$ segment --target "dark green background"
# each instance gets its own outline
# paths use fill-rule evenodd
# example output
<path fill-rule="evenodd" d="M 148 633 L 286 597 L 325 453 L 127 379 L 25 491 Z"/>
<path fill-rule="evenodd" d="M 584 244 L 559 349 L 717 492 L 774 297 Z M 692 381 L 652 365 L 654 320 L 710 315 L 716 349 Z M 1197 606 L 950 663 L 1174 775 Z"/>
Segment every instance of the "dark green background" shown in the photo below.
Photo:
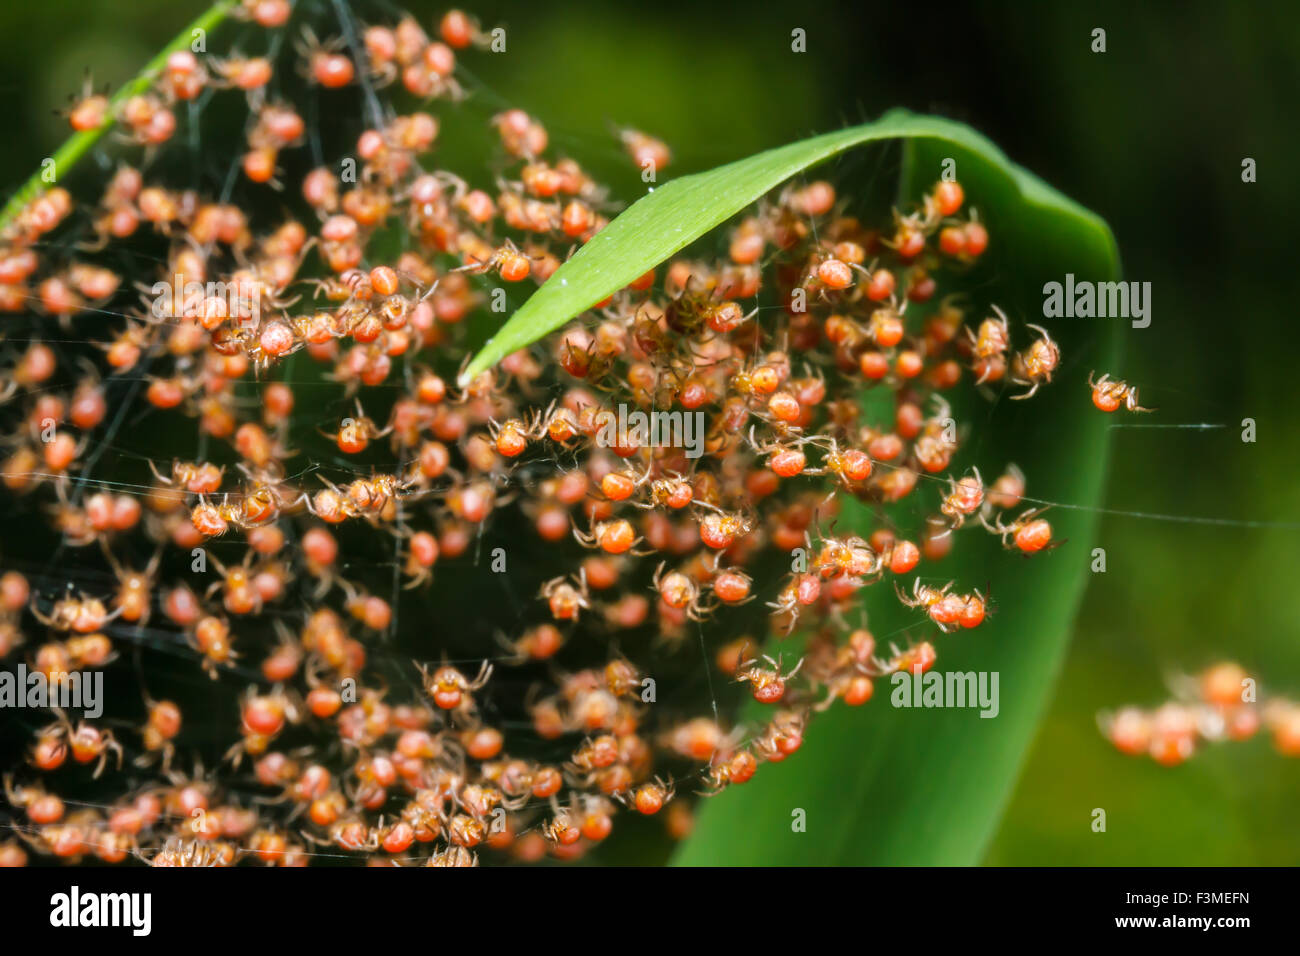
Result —
<path fill-rule="evenodd" d="M 1139 10 L 1129 3 L 1066 5 L 987 3 L 952 12 L 919 12 L 913 4 L 835 6 L 810 1 L 765 10 L 658 1 L 650 4 L 477 4 L 484 24 L 508 26 L 508 53 L 468 57 L 469 66 L 493 94 L 542 118 L 562 148 L 613 182 L 635 188 L 607 124 L 627 123 L 662 136 L 675 147 L 675 172 L 698 170 L 901 105 L 966 121 L 997 141 L 1012 158 L 1107 219 L 1118 238 L 1127 278 L 1153 283 L 1151 328 L 1125 331 L 1126 360 L 1112 372 L 1141 386 L 1143 403 L 1160 407 L 1157 421 L 1227 424 L 1214 431 L 1116 430 L 1106 508 L 1173 515 L 1300 523 L 1293 386 L 1296 234 L 1300 213 L 1295 184 L 1300 9 L 1292 4 L 1190 4 Z M 1233 657 L 1260 677 L 1264 692 L 1300 693 L 1295 573 L 1300 564 L 1300 529 L 1237 527 L 1106 516 L 1097 543 L 1108 550 L 1109 571 L 1093 579 L 1056 694 L 987 862 L 998 864 L 1294 864 L 1300 857 L 1300 764 L 1276 755 L 1265 739 L 1211 750 L 1175 771 L 1119 756 L 1099 736 L 1093 719 L 1098 709 L 1163 699 L 1165 675 Z M 48 0 L 0 9 L 0 87 L 6 107 L 0 182 L 15 186 L 64 138 L 65 126 L 53 113 L 80 84 L 85 68 L 115 89 L 206 5 L 190 0 Z M 1258 422 L 1258 443 L 1241 443 L 1239 422 L 1248 415 Z M 1089 826 L 1094 806 L 1107 809 L 1109 832 L 1095 835 Z M 807 30 L 808 53 L 790 52 L 790 30 Z M 1242 184 L 1241 160 L 1257 159 L 1259 182 Z M 427 26 L 443 5 L 408 3 Z M 1107 29 L 1107 53 L 1089 52 L 1094 27 Z"/>

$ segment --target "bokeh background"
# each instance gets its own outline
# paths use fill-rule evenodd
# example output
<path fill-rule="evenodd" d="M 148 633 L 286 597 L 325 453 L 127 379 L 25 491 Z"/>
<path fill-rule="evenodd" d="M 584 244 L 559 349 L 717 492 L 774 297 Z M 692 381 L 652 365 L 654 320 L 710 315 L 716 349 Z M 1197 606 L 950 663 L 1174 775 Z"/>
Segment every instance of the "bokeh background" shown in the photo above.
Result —
<path fill-rule="evenodd" d="M 464 6 L 509 33 L 507 55 L 481 58 L 476 73 L 493 110 L 507 101 L 541 117 L 558 143 L 607 181 L 636 189 L 608 126 L 625 123 L 660 136 L 674 146 L 676 173 L 702 169 L 902 106 L 961 119 L 987 134 L 1018 162 L 1108 220 L 1118 239 L 1127 278 L 1153 283 L 1153 323 L 1145 330 L 1127 330 L 1122 377 L 1141 386 L 1143 403 L 1160 407 L 1160 421 L 1226 425 L 1206 430 L 1117 429 L 1105 508 L 1222 523 L 1104 515 L 1096 544 L 1108 552 L 1108 571 L 1093 577 L 1057 689 L 986 862 L 993 864 L 1294 864 L 1300 860 L 1300 762 L 1277 756 L 1266 739 L 1211 749 L 1172 771 L 1116 754 L 1095 729 L 1096 711 L 1129 703 L 1153 705 L 1167 697 L 1166 678 L 1225 658 L 1240 660 L 1268 691 L 1300 695 L 1300 619 L 1295 578 L 1300 566 L 1300 433 L 1294 408 L 1296 270 L 1293 259 L 1300 209 L 1293 168 L 1300 140 L 1295 104 L 1300 100 L 1300 9 L 1291 4 L 1183 4 L 1157 11 L 1122 2 L 1075 5 L 982 3 L 960 10 L 926 11 L 904 4 L 709 4 L 661 0 L 653 3 L 485 2 Z M 207 4 L 196 0 L 46 0 L 0 8 L 0 91 L 6 105 L 0 181 L 8 189 L 26 178 L 66 135 L 59 109 L 92 69 L 96 83 L 118 87 Z M 445 4 L 409 0 L 404 5 L 428 24 Z M 797 26 L 807 31 L 808 52 L 791 53 L 790 34 Z M 1107 809 L 1108 833 L 1091 832 L 1093 807 Z M 1240 421 L 1257 421 L 1258 442 L 1242 444 Z M 1245 156 L 1259 164 L 1256 184 L 1240 180 Z M 1091 31 L 1106 29 L 1107 52 L 1091 53 Z"/>

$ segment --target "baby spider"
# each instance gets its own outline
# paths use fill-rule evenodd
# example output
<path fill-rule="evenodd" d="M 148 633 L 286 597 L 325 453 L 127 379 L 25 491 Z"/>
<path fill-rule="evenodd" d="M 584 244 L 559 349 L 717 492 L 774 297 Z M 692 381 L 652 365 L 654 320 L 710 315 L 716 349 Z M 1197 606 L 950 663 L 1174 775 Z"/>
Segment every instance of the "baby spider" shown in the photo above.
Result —
<path fill-rule="evenodd" d="M 811 569 L 826 580 L 847 575 L 851 577 L 872 577 L 882 570 L 881 557 L 862 539 L 854 535 L 841 538 L 832 537 L 824 540 L 821 549 L 816 552 Z M 813 552 L 811 541 L 807 541 L 808 552 Z"/>
<path fill-rule="evenodd" d="M 980 324 L 978 333 L 973 333 L 968 325 L 963 327 L 973 352 L 972 370 L 977 374 L 976 385 L 999 380 L 1004 376 L 1006 368 L 1005 354 L 1009 346 L 1010 337 L 1007 317 L 999 307 L 994 304 L 993 309 L 997 314 L 997 318 L 986 318 Z"/>
<path fill-rule="evenodd" d="M 635 506 L 650 509 L 664 506 L 673 510 L 678 510 L 690 504 L 694 498 L 694 489 L 685 476 L 675 472 L 669 472 L 666 477 L 653 479 L 650 483 L 650 502 L 632 502 Z"/>
<path fill-rule="evenodd" d="M 351 496 L 323 476 L 318 476 L 327 487 L 318 491 L 313 495 L 304 490 L 296 502 L 305 505 L 310 513 L 331 524 L 337 524 L 357 516 L 359 511 Z"/>
<path fill-rule="evenodd" d="M 322 435 L 335 441 L 342 452 L 346 454 L 357 454 L 365 450 L 371 440 L 388 434 L 394 429 L 391 424 L 382 430 L 370 419 L 365 416 L 359 398 L 356 403 L 357 414 L 356 418 L 344 418 L 337 433 L 332 434 L 322 431 Z"/>
<path fill-rule="evenodd" d="M 415 662 L 422 676 L 425 693 L 429 695 L 438 707 L 445 710 L 451 710 L 460 706 L 473 693 L 486 685 L 493 671 L 493 664 L 484 660 L 474 681 L 469 680 L 457 669 L 445 663 L 430 675 L 425 665 Z"/>
<path fill-rule="evenodd" d="M 630 522 L 625 519 L 594 522 L 590 532 L 584 533 L 574 527 L 573 535 L 583 546 L 592 549 L 599 548 L 610 554 L 622 554 L 630 551 L 641 539 Z M 633 555 L 641 553 L 633 551 Z"/>
<path fill-rule="evenodd" d="M 151 612 L 151 595 L 155 577 L 162 554 L 161 547 L 156 551 L 142 572 L 122 566 L 101 539 L 101 543 L 107 560 L 119 584 L 118 590 L 114 596 L 112 603 L 115 610 L 120 610 L 124 621 L 147 625 Z"/>
<path fill-rule="evenodd" d="M 827 292 L 838 292 L 852 287 L 857 281 L 857 273 L 865 277 L 868 283 L 872 282 L 873 275 L 872 271 L 862 266 L 860 261 L 840 258 L 834 251 L 822 249 L 815 252 L 807 267 L 801 285 L 804 289 L 817 292 L 821 298 L 827 298 Z"/>
<path fill-rule="evenodd" d="M 480 274 L 496 271 L 505 282 L 516 282 L 527 278 L 532 269 L 532 260 L 518 249 L 511 240 L 507 239 L 504 244 L 485 259 L 475 258 L 469 263 L 454 270 L 454 272 L 469 272 Z"/>
<path fill-rule="evenodd" d="M 1031 324 L 1027 326 L 1040 334 L 1041 338 L 1013 357 L 1010 378 L 1012 384 L 1029 386 L 1029 392 L 1020 395 L 1010 396 L 1014 399 L 1026 399 L 1034 395 L 1041 384 L 1049 382 L 1060 361 L 1060 350 L 1056 343 L 1052 341 L 1047 331 L 1039 326 Z"/>
<path fill-rule="evenodd" d="M 101 730 L 84 720 L 80 720 L 75 730 L 63 712 L 57 708 L 53 710 L 58 716 L 75 762 L 84 764 L 97 761 L 92 777 L 98 778 L 106 765 L 110 753 L 115 754 L 118 769 L 122 765 L 123 749 L 109 730 Z"/>
<path fill-rule="evenodd" d="M 872 459 L 867 452 L 856 448 L 840 449 L 838 442 L 834 437 L 824 436 L 810 436 L 809 441 L 817 445 L 826 440 L 829 444 L 821 468 L 805 470 L 804 474 L 812 475 L 831 474 L 846 488 L 851 489 L 870 478 L 873 470 Z"/>
<path fill-rule="evenodd" d="M 677 610 L 684 610 L 689 619 L 698 622 L 702 621 L 713 611 L 713 606 L 700 603 L 701 595 L 699 585 L 685 574 L 679 571 L 664 573 L 666 562 L 661 562 L 654 574 L 652 586 L 659 594 L 665 604 Z"/>
<path fill-rule="evenodd" d="M 562 807 L 552 819 L 541 826 L 541 831 L 547 840 L 554 844 L 565 846 L 569 846 L 575 843 L 581 838 L 582 834 L 575 818 L 577 815 Z"/>
<path fill-rule="evenodd" d="M 707 797 L 716 796 L 733 783 L 742 784 L 749 781 L 757 770 L 758 760 L 752 752 L 742 749 L 726 754 L 720 751 L 703 776 L 705 789 L 696 792 L 701 796 Z"/>
<path fill-rule="evenodd" d="M 650 483 L 653 466 L 648 464 L 643 472 L 638 473 L 634 465 L 630 463 L 621 469 L 608 472 L 600 480 L 600 492 L 612 502 L 627 501 L 644 485 Z M 632 505 L 646 509 L 654 508 L 654 504 L 632 501 Z"/>
<path fill-rule="evenodd" d="M 735 372 L 727 381 L 728 393 L 747 398 L 769 396 L 778 389 L 781 383 L 781 374 L 776 366 L 756 358 Z"/>
<path fill-rule="evenodd" d="M 64 802 L 57 795 L 47 792 L 38 783 L 29 787 L 15 785 L 11 774 L 6 773 L 3 778 L 3 791 L 6 799 L 10 806 L 25 809 L 28 820 L 33 824 L 44 825 L 56 823 L 63 819 L 66 808 Z M 25 832 L 20 829 L 18 834 Z"/>
<path fill-rule="evenodd" d="M 771 609 L 774 616 L 785 616 L 786 634 L 792 632 L 800 614 L 801 608 L 815 604 L 822 594 L 822 580 L 817 573 L 794 573 L 779 593 L 776 600 L 765 604 Z"/>
<path fill-rule="evenodd" d="M 754 741 L 754 749 L 767 761 L 779 762 L 797 751 L 802 745 L 804 732 L 808 717 L 808 711 L 783 710 L 779 711 Z"/>
<path fill-rule="evenodd" d="M 644 815 L 652 815 L 659 812 L 675 796 L 675 790 L 671 777 L 666 781 L 657 776 L 651 781 L 643 784 L 632 792 L 615 794 L 615 798 Z"/>
<path fill-rule="evenodd" d="M 55 601 L 49 615 L 40 611 L 34 595 L 31 600 L 30 611 L 42 623 L 58 631 L 70 631 L 80 634 L 89 634 L 101 630 L 109 622 L 122 615 L 124 609 L 120 607 L 109 613 L 102 600 L 82 594 L 73 598 L 70 585 L 66 596 Z"/>
<path fill-rule="evenodd" d="M 51 708 L 57 717 L 57 721 L 37 732 L 38 741 L 32 763 L 42 769 L 54 769 L 62 763 L 69 750 L 75 761 L 82 764 L 98 761 L 92 777 L 98 778 L 106 765 L 110 752 L 116 755 L 117 767 L 121 766 L 123 750 L 110 731 L 100 730 L 82 719 L 75 728 L 60 708 Z"/>
<path fill-rule="evenodd" d="M 669 147 L 660 140 L 640 131 L 630 128 L 625 128 L 617 131 L 618 136 L 627 153 L 641 169 L 661 170 L 669 165 L 671 154 Z"/>
<path fill-rule="evenodd" d="M 918 675 L 930 670 L 938 656 L 933 645 L 927 641 L 909 647 L 905 650 L 900 650 L 896 645 L 891 643 L 890 647 L 892 654 L 888 660 L 873 659 L 873 665 L 882 675 L 900 672 Z"/>
<path fill-rule="evenodd" d="M 382 474 L 366 478 L 355 479 L 346 488 L 348 500 L 358 515 L 383 517 L 403 490 L 409 487 L 409 483 L 398 476 Z"/>
<path fill-rule="evenodd" d="M 517 457 L 525 451 L 530 441 L 539 439 L 547 435 L 546 416 L 540 411 L 535 409 L 525 418 L 511 418 L 500 424 L 494 419 L 489 419 L 489 430 L 496 449 L 501 455 L 510 458 Z"/>
<path fill-rule="evenodd" d="M 1117 410 L 1122 403 L 1129 412 L 1149 412 L 1154 410 L 1138 406 L 1138 390 L 1121 381 L 1111 380 L 1108 374 L 1103 373 L 1095 382 L 1093 378 L 1094 372 L 1089 372 L 1088 384 L 1092 391 L 1092 400 L 1095 407 L 1104 412 L 1110 413 Z"/>
<path fill-rule="evenodd" d="M 914 580 L 911 598 L 907 596 L 895 583 L 895 591 L 901 603 L 908 608 L 922 608 L 943 631 L 948 631 L 959 615 L 965 601 L 959 595 L 949 594 L 954 582 L 950 581 L 941 588 L 935 588 L 922 584 L 919 577 Z"/>
<path fill-rule="evenodd" d="M 775 441 L 758 442 L 754 440 L 754 425 L 749 426 L 749 445 L 760 455 L 767 455 L 767 467 L 778 477 L 792 477 L 802 474 L 807 466 L 807 455 L 803 454 L 801 446 L 807 442 L 806 438 L 797 438 L 791 442 Z"/>
<path fill-rule="evenodd" d="M 341 37 L 321 42 L 308 27 L 304 27 L 301 38 L 293 45 L 304 61 L 299 68 L 302 75 L 319 85 L 333 89 L 348 85 L 354 80 L 355 71 L 352 61 L 345 55 L 337 52 L 344 42 Z"/>
<path fill-rule="evenodd" d="M 1013 463 L 1008 465 L 1006 471 L 998 477 L 986 493 L 983 511 L 990 514 L 993 508 L 1004 509 L 1012 508 L 1019 504 L 1026 490 L 1026 478 L 1023 472 Z"/>
<path fill-rule="evenodd" d="M 941 503 L 940 511 L 951 520 L 951 528 L 956 529 L 962 527 L 966 518 L 979 510 L 984 501 L 985 494 L 982 479 L 977 468 L 972 468 L 973 473 L 958 480 L 949 479 L 950 490 Z"/>
<path fill-rule="evenodd" d="M 105 92 L 97 92 L 88 69 L 79 95 L 70 96 L 71 106 L 60 113 L 67 116 L 69 124 L 74 131 L 81 132 L 97 129 L 105 124 L 109 117 L 111 104 Z"/>
<path fill-rule="evenodd" d="M 577 621 L 582 610 L 591 609 L 585 569 L 581 569 L 575 585 L 570 583 L 570 579 L 562 575 L 545 583 L 540 590 L 540 597 L 547 600 L 553 617 L 557 620 L 566 620 Z"/>
<path fill-rule="evenodd" d="M 920 607 L 925 609 L 930 619 L 946 633 L 953 631 L 959 627 L 974 628 L 983 622 L 987 612 L 987 599 L 977 590 L 971 594 L 963 595 L 950 593 L 953 581 L 938 589 L 924 586 L 918 577 L 914 582 L 913 596 L 909 598 L 895 584 L 895 589 L 901 603 L 910 608 Z"/>
<path fill-rule="evenodd" d="M 545 433 L 550 440 L 566 448 L 579 437 L 578 419 L 574 412 L 566 408 L 552 408 L 545 417 Z"/>
<path fill-rule="evenodd" d="M 262 597 L 254 582 L 252 564 L 256 553 L 250 550 L 246 555 L 242 563 L 232 568 L 228 568 L 213 554 L 208 557 L 222 580 L 213 581 L 203 596 L 208 599 L 220 590 L 225 609 L 233 615 L 258 614 L 262 607 Z"/>
<path fill-rule="evenodd" d="M 269 59 L 262 57 L 245 57 L 236 52 L 224 58 L 210 57 L 209 62 L 216 76 L 211 82 L 212 87 L 222 89 L 239 89 L 248 94 L 250 104 L 255 108 L 260 106 L 266 85 L 272 79 L 273 67 Z"/>
<path fill-rule="evenodd" d="M 719 552 L 714 552 L 711 571 L 714 575 L 709 585 L 715 597 L 724 604 L 736 606 L 748 603 L 757 597 L 752 593 L 753 579 L 744 571 L 734 568 L 720 568 Z M 705 558 L 706 568 L 709 562 Z"/>
<path fill-rule="evenodd" d="M 1054 547 L 1060 543 L 1052 541 L 1052 530 L 1049 521 L 1036 517 L 1047 510 L 1046 506 L 1028 510 L 1009 524 L 1004 524 L 1000 517 L 991 522 L 981 513 L 980 520 L 989 531 L 1000 536 L 1004 546 L 1009 550 L 1017 550 L 1026 555 Z"/>
<path fill-rule="evenodd" d="M 218 467 L 210 463 L 193 463 L 176 460 L 172 465 L 172 473 L 170 478 L 161 474 L 153 461 L 149 460 L 148 465 L 157 479 L 165 485 L 181 485 L 189 492 L 199 494 L 212 494 L 219 490 L 224 472 L 225 466 Z"/>
<path fill-rule="evenodd" d="M 322 846 L 333 845 L 350 852 L 372 852 L 380 848 L 379 828 L 368 827 L 360 817 L 350 816 L 329 825 L 327 838 L 321 838 L 307 831 L 302 831 L 302 836 L 312 843 Z"/>
<path fill-rule="evenodd" d="M 162 771 L 169 772 L 175 751 L 174 738 L 179 734 L 182 723 L 182 714 L 178 705 L 169 700 L 155 701 L 145 695 L 145 701 L 148 711 L 147 721 L 141 730 L 141 734 L 146 752 L 135 759 L 134 764 L 139 767 L 147 766 L 160 756 Z"/>
<path fill-rule="evenodd" d="M 594 738 L 587 738 L 573 753 L 571 759 L 565 766 L 572 773 L 589 773 L 606 768 L 618 763 L 620 754 L 618 739 L 611 734 L 602 734 Z"/>
<path fill-rule="evenodd" d="M 784 697 L 786 690 L 786 682 L 797 674 L 805 660 L 801 658 L 790 672 L 782 675 L 782 659 L 773 660 L 770 656 L 764 655 L 762 659 L 771 667 L 763 667 L 758 660 L 750 660 L 742 663 L 737 671 L 736 678 L 737 682 L 750 682 L 753 699 L 766 704 L 775 704 Z"/>

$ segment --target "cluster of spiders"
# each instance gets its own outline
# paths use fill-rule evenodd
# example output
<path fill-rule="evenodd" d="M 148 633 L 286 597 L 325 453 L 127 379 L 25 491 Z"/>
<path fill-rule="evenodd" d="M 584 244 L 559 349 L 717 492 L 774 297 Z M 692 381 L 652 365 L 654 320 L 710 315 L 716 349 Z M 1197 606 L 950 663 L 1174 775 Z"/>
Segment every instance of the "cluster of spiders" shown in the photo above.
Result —
<path fill-rule="evenodd" d="M 1263 727 L 1270 732 L 1275 749 L 1284 756 L 1300 758 L 1300 704 L 1281 696 L 1270 695 L 1262 700 L 1256 680 L 1236 662 L 1224 662 L 1211 666 L 1195 677 L 1177 677 L 1172 681 L 1174 697 L 1151 712 L 1132 706 L 1099 715 L 1098 722 L 1102 732 L 1119 751 L 1131 755 L 1145 755 L 1164 766 L 1174 767 L 1187 761 L 1204 743 L 1251 740 Z"/>
<path fill-rule="evenodd" d="M 490 116 L 503 175 L 473 177 L 438 167 L 439 102 L 473 97 L 456 61 L 489 41 L 473 17 L 452 10 L 429 30 L 410 16 L 351 25 L 334 41 L 294 26 L 286 0 L 244 0 L 245 53 L 172 55 L 151 90 L 117 106 L 90 91 L 68 116 L 78 131 L 116 121 L 145 154 L 82 201 L 60 186 L 34 199 L 0 230 L 0 308 L 13 318 L 0 369 L 7 507 L 48 520 L 55 543 L 0 577 L 0 660 L 25 662 L 56 686 L 70 672 L 136 668 L 140 692 L 101 722 L 55 714 L 4 777 L 13 837 L 0 843 L 0 863 L 23 863 L 29 854 L 165 865 L 304 864 L 322 854 L 393 865 L 468 865 L 484 859 L 577 859 L 610 836 L 617 814 L 659 818 L 673 838 L 689 832 L 694 796 L 715 794 L 794 754 L 818 711 L 867 703 L 880 676 L 934 665 L 935 644 L 914 639 L 883 652 L 861 619 L 862 590 L 889 576 L 919 630 L 979 627 L 989 606 L 980 590 L 923 583 L 961 534 L 982 528 L 1025 556 L 1053 547 L 1052 530 L 1013 464 L 987 488 L 977 470 L 953 470 L 962 441 L 944 396 L 963 385 L 1027 398 L 1052 381 L 1062 355 L 1049 333 L 939 291 L 983 256 L 991 236 L 956 181 L 944 178 L 880 229 L 860 222 L 828 181 L 786 186 L 730 226 L 723 254 L 675 258 L 581 314 L 570 326 L 463 384 L 457 378 L 495 290 L 542 285 L 618 212 L 609 191 L 552 146 L 543 123 L 516 108 Z M 149 170 L 189 121 L 177 105 L 210 96 L 245 98 L 248 150 L 230 158 L 241 180 L 233 194 L 175 187 Z M 509 528 L 502 562 L 527 538 L 544 549 L 536 596 L 515 627 L 455 657 L 441 610 L 488 616 L 496 609 L 461 590 L 467 574 L 485 574 L 498 528 Z M 656 676 L 696 629 L 717 671 L 772 710 L 756 727 L 656 698 Z M 139 661 L 160 646 L 190 662 L 199 683 L 229 690 L 230 725 L 205 712 L 204 740 L 222 740 L 218 765 L 203 769 L 187 727 L 193 708 L 148 692 L 157 675 Z M 311 137 L 290 81 L 314 99 L 382 93 L 389 106 L 327 162 L 301 163 Z M 703 414 L 703 453 L 601 437 L 601 417 L 622 406 Z M 200 453 L 133 454 L 121 423 L 148 419 L 163 436 L 193 435 Z M 650 135 L 624 129 L 618 136 L 635 166 L 663 173 L 672 153 Z M 743 632 L 766 616 L 773 641 L 799 627 L 811 634 L 796 661 Z M 111 255 L 137 241 L 161 247 L 160 263 L 119 272 Z M 899 532 L 890 516 L 901 501 L 930 512 L 919 542 Z M 877 525 L 851 532 L 834 525 L 849 498 L 874 507 Z M 178 289 L 165 306 L 131 299 L 156 270 Z M 1102 377 L 1097 407 L 1137 409 L 1135 391 Z M 96 779 L 95 801 L 60 797 L 82 779 L 77 763 Z M 862 390 L 889 398 L 884 415 L 864 411 Z M 368 568 L 360 541 L 397 556 Z M 50 565 L 61 556 L 78 586 L 66 587 Z M 441 611 L 402 611 L 423 594 Z M 397 654 L 392 642 L 411 638 L 421 654 Z"/>

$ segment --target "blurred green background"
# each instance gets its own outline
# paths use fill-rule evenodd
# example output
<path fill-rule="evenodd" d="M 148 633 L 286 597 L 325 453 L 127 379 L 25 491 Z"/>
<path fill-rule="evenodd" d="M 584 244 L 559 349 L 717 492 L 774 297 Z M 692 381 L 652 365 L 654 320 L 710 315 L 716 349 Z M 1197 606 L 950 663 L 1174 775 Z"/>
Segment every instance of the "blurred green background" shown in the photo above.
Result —
<path fill-rule="evenodd" d="M 903 4 L 838 6 L 813 0 L 763 9 L 659 0 L 655 4 L 466 3 L 487 25 L 508 27 L 508 53 L 470 61 L 491 110 L 507 101 L 541 117 L 558 145 L 631 196 L 635 180 L 608 129 L 615 122 L 663 136 L 675 149 L 674 174 L 701 169 L 902 106 L 963 120 L 995 139 L 1012 158 L 1108 220 L 1118 239 L 1128 279 L 1153 283 L 1153 323 L 1145 330 L 1125 330 L 1126 359 L 1113 373 L 1141 387 L 1143 404 L 1159 407 L 1159 421 L 1226 424 L 1216 431 L 1117 429 L 1105 507 L 1118 511 L 1276 523 L 1277 528 L 1105 516 L 1096 545 L 1108 550 L 1108 571 L 1093 578 L 1055 697 L 986 861 L 993 864 L 1293 864 L 1300 860 L 1300 762 L 1277 756 L 1265 738 L 1211 749 L 1173 771 L 1116 754 L 1095 729 L 1095 712 L 1127 703 L 1154 705 L 1167 696 L 1165 677 L 1225 658 L 1240 660 L 1268 692 L 1300 695 L 1300 616 L 1290 603 L 1300 559 L 1300 432 L 1293 409 L 1295 267 L 1291 260 L 1300 207 L 1292 166 L 1300 141 L 1295 105 L 1300 97 L 1300 9 L 1293 4 L 1183 4 L 1155 12 L 1123 2 L 1076 6 L 996 2 L 923 15 Z M 116 88 L 207 5 L 193 0 L 48 0 L 0 9 L 0 78 L 9 129 L 0 158 L 0 183 L 15 187 L 63 140 L 66 128 L 55 114 L 91 68 L 96 82 Z M 427 26 L 445 5 L 412 0 L 405 5 Z M 1243 417 L 1257 420 L 1258 443 L 1239 440 Z M 1242 158 L 1258 161 L 1258 183 L 1241 182 Z M 1108 833 L 1091 832 L 1094 807 L 1107 809 Z M 795 27 L 807 30 L 808 52 L 790 52 Z M 1106 53 L 1091 53 L 1091 31 L 1107 30 Z"/>

